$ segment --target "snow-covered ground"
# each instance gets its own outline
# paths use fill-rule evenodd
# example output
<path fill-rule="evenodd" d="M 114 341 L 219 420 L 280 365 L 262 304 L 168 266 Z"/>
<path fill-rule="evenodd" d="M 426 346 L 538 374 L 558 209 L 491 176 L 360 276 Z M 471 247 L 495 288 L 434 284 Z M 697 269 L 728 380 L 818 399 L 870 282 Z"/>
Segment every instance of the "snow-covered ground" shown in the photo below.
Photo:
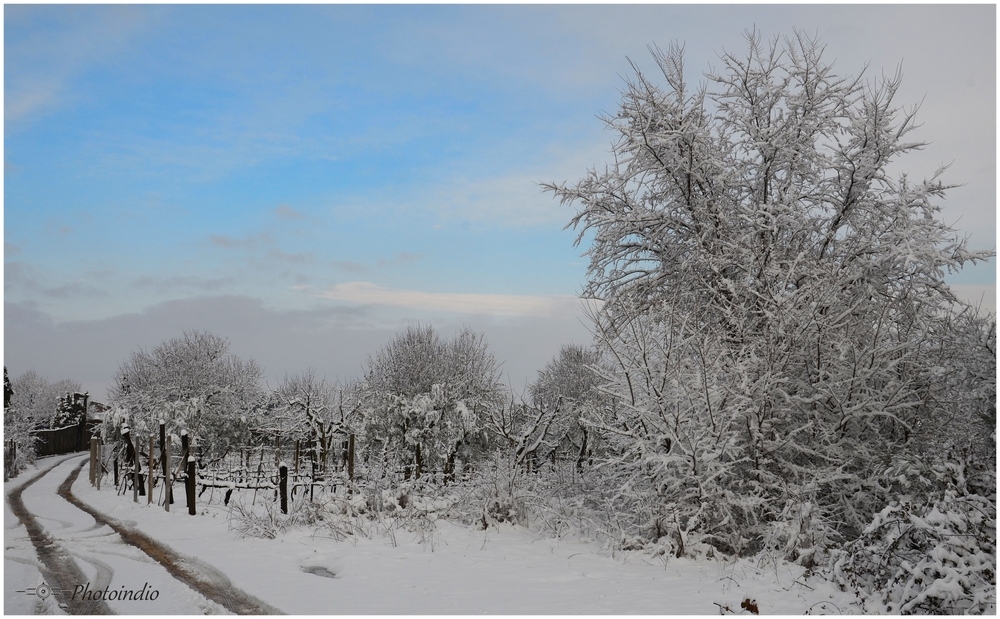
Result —
<path fill-rule="evenodd" d="M 272 539 L 240 539 L 229 527 L 226 507 L 204 507 L 196 517 L 188 515 L 181 495 L 171 512 L 120 495 L 106 485 L 100 492 L 90 486 L 84 471 L 71 490 L 82 502 L 184 554 L 219 569 L 240 589 L 289 614 L 720 614 L 726 608 L 740 615 L 744 600 L 753 600 L 761 614 L 858 613 L 851 596 L 818 579 L 805 580 L 798 566 L 716 561 L 665 560 L 637 553 L 612 557 L 596 543 L 545 538 L 521 527 L 507 526 L 487 531 L 439 520 L 429 537 L 399 530 L 393 535 L 338 541 L 309 530 L 292 530 Z M 99 578 L 92 565 L 100 562 L 111 568 L 110 588 L 140 588 L 146 582 L 159 591 L 158 601 L 172 602 L 170 609 L 151 601 L 130 602 L 127 607 L 110 602 L 116 612 L 186 614 L 225 611 L 174 579 L 135 548 L 125 547 L 106 526 L 87 531 L 95 522 L 54 493 L 84 455 L 67 458 L 24 494 L 26 506 L 60 539 L 72 545 L 84 573 Z M 5 613 L 59 612 L 59 607 L 15 591 L 38 585 L 41 577 L 25 530 L 8 509 L 5 513 Z M 30 471 L 5 484 L 5 494 L 37 472 Z M 40 468 L 52 465 L 40 460 Z"/>

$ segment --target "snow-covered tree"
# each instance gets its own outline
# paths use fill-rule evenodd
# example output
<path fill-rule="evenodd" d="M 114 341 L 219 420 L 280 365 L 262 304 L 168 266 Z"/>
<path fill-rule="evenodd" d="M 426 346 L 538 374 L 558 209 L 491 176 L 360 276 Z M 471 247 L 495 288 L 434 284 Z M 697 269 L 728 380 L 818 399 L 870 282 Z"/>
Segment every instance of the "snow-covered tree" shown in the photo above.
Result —
<path fill-rule="evenodd" d="M 10 406 L 18 411 L 18 415 L 26 420 L 36 429 L 45 428 L 60 427 L 65 420 L 59 416 L 61 402 L 67 395 L 80 392 L 82 388 L 79 382 L 67 379 L 51 382 L 34 371 L 29 370 L 15 378 L 11 383 L 12 393 L 10 399 Z"/>
<path fill-rule="evenodd" d="M 8 374 L 6 366 L 4 366 L 4 408 L 6 409 L 10 407 L 11 403 L 11 399 L 13 394 L 13 390 Z"/>
<path fill-rule="evenodd" d="M 79 423 L 80 405 L 74 405 L 73 393 L 78 395 L 82 388 L 78 382 L 70 380 L 50 382 L 32 369 L 16 377 L 13 381 L 9 380 L 5 365 L 4 372 L 5 391 L 4 422 L 4 439 L 17 444 L 10 462 L 5 460 L 5 475 L 15 475 L 26 465 L 34 461 L 36 444 L 39 439 L 32 431 L 43 429 L 56 428 Z"/>
<path fill-rule="evenodd" d="M 123 426 L 130 427 L 134 436 L 144 436 L 157 430 L 160 419 L 166 420 L 171 433 L 186 430 L 197 438 L 210 454 L 221 457 L 233 446 L 243 444 L 250 439 L 250 430 L 263 405 L 264 397 L 259 384 L 262 372 L 255 361 L 242 359 L 230 353 L 228 341 L 218 336 L 203 332 L 185 332 L 181 337 L 168 339 L 150 351 L 136 351 L 118 367 L 108 399 L 112 410 L 102 425 L 106 436 L 118 436 Z"/>
<path fill-rule="evenodd" d="M 483 420 L 492 410 L 503 405 L 499 366 L 482 335 L 464 329 L 454 340 L 442 340 L 431 326 L 410 326 L 370 359 L 365 376 L 366 410 L 365 439 L 370 449 L 379 450 L 379 457 L 405 465 L 407 476 L 432 468 L 443 468 L 446 472 L 454 466 L 457 457 L 468 459 L 483 448 Z"/>
<path fill-rule="evenodd" d="M 319 461 L 329 463 L 336 441 L 341 440 L 359 424 L 356 417 L 360 407 L 357 387 L 352 385 L 342 386 L 331 384 L 317 376 L 314 369 L 310 368 L 303 373 L 286 376 L 283 382 L 271 395 L 266 414 L 258 421 L 257 431 L 279 440 L 300 440 L 316 443 Z"/>
<path fill-rule="evenodd" d="M 938 175 L 921 182 L 890 174 L 890 165 L 922 144 L 910 141 L 915 111 L 898 108 L 899 75 L 874 81 L 836 76 L 819 43 L 802 34 L 768 43 L 751 32 L 745 54 L 723 53 L 721 68 L 693 90 L 685 79 L 682 47 L 653 51 L 666 85 L 661 86 L 638 71 L 626 87 L 619 112 L 605 121 L 617 135 L 613 163 L 575 183 L 548 186 L 565 202 L 578 206 L 571 223 L 579 230 L 578 243 L 591 238 L 587 295 L 600 301 L 593 314 L 599 343 L 616 367 L 606 388 L 617 404 L 596 411 L 591 421 L 610 441 L 629 476 L 626 486 L 649 504 L 650 529 L 673 539 L 678 554 L 704 543 L 727 552 L 745 554 L 770 545 L 803 562 L 811 562 L 833 542 L 857 537 L 889 500 L 885 473 L 895 462 L 912 457 L 951 432 L 946 358 L 978 363 L 956 345 L 954 316 L 964 308 L 943 280 L 946 274 L 989 255 L 971 251 L 937 215 L 946 189 Z"/>
<path fill-rule="evenodd" d="M 583 420 L 593 416 L 592 411 L 606 406 L 607 396 L 598 388 L 609 370 L 600 352 L 595 348 L 576 345 L 566 345 L 561 348 L 557 356 L 540 371 L 536 380 L 529 388 L 530 400 L 536 409 L 558 411 L 549 430 L 551 446 L 545 455 L 552 457 L 574 458 L 579 466 L 595 452 L 597 437 L 590 432 Z"/>
<path fill-rule="evenodd" d="M 36 455 L 36 447 L 37 437 L 32 434 L 35 424 L 33 419 L 20 411 L 16 405 L 15 394 L 12 384 L 8 377 L 6 365 L 4 371 L 4 423 L 3 427 L 4 439 L 4 480 L 17 475 L 28 465 L 34 462 Z"/>

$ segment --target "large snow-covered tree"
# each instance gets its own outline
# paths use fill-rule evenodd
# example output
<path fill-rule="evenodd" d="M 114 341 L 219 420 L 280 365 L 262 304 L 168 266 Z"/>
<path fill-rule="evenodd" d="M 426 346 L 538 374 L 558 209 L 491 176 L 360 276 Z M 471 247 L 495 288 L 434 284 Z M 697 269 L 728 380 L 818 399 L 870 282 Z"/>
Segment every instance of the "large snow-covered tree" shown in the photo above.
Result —
<path fill-rule="evenodd" d="M 921 456 L 941 455 L 946 443 L 967 441 L 971 423 L 954 424 L 955 412 L 988 409 L 983 402 L 955 404 L 956 371 L 972 371 L 978 364 L 957 342 L 954 317 L 964 309 L 945 282 L 945 275 L 988 255 L 974 252 L 939 218 L 939 204 L 948 188 L 938 176 L 918 182 L 889 170 L 900 158 L 922 146 L 911 139 L 915 110 L 898 107 L 899 74 L 878 80 L 838 76 L 823 56 L 824 46 L 802 34 L 767 42 L 750 32 L 746 52 L 722 54 L 721 67 L 693 89 L 685 78 L 682 47 L 653 51 L 664 85 L 637 71 L 624 90 L 620 109 L 605 122 L 617 136 L 611 164 L 573 184 L 552 184 L 548 188 L 578 209 L 570 223 L 589 244 L 588 296 L 598 300 L 593 316 L 599 343 L 616 366 L 605 387 L 617 404 L 595 410 L 590 422 L 600 428 L 629 474 L 623 483 L 645 508 L 643 529 L 671 539 L 678 554 L 708 544 L 726 552 L 745 554 L 770 545 L 806 563 L 838 540 L 855 538 L 887 503 L 893 482 L 888 472 L 901 471 Z"/>
<path fill-rule="evenodd" d="M 370 449 L 377 449 L 387 461 L 404 465 L 407 476 L 432 468 L 452 469 L 457 457 L 472 458 L 484 445 L 484 419 L 495 409 L 503 406 L 499 364 L 491 353 L 483 336 L 465 329 L 452 340 L 443 340 L 431 326 L 410 326 L 370 358 L 364 381 L 366 396 L 365 439 Z"/>
<path fill-rule="evenodd" d="M 260 387 L 262 371 L 254 360 L 240 358 L 230 352 L 228 340 L 210 333 L 187 331 L 182 336 L 167 340 L 149 351 L 141 350 L 135 352 L 118 367 L 108 399 L 112 410 L 103 423 L 105 436 L 117 436 L 126 425 L 134 432 L 133 436 L 144 436 L 156 430 L 160 419 L 166 420 L 171 432 L 186 430 L 197 437 L 210 455 L 222 456 L 233 446 L 242 444 L 250 439 L 250 431 L 263 405 L 263 392 Z"/>

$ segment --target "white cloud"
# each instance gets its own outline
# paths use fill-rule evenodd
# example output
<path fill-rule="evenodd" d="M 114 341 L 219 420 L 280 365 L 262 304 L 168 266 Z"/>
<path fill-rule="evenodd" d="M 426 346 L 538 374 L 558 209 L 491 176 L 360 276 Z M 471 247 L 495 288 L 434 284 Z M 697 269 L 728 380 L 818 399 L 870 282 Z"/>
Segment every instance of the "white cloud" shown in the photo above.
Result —
<path fill-rule="evenodd" d="M 318 297 L 364 305 L 377 305 L 401 307 L 418 310 L 502 316 L 557 316 L 561 314 L 575 314 L 579 312 L 580 302 L 576 297 L 567 295 L 538 296 L 470 293 L 439 293 L 389 288 L 368 282 L 349 282 L 336 285 L 325 291 L 316 293 Z"/>

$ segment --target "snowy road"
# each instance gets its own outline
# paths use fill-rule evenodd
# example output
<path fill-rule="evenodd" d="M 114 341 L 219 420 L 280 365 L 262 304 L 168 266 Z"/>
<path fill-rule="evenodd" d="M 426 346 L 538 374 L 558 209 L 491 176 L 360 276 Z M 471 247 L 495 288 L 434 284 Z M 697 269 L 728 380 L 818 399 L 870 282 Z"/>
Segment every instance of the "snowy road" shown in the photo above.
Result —
<path fill-rule="evenodd" d="M 194 614 L 239 612 L 261 614 L 275 611 L 266 605 L 247 605 L 248 596 L 233 590 L 225 576 L 198 562 L 189 561 L 152 542 L 142 544 L 142 537 L 88 509 L 71 495 L 71 487 L 88 457 L 83 454 L 53 459 L 45 464 L 41 472 L 8 491 L 8 508 L 19 524 L 5 530 L 5 560 L 31 564 L 29 545 L 34 547 L 40 573 L 38 582 L 13 587 L 5 578 L 5 611 L 52 612 L 50 600 L 38 594 L 38 586 L 44 581 L 59 608 L 72 614 L 126 614 L 173 613 Z M 16 595 L 26 597 L 19 604 Z"/>

